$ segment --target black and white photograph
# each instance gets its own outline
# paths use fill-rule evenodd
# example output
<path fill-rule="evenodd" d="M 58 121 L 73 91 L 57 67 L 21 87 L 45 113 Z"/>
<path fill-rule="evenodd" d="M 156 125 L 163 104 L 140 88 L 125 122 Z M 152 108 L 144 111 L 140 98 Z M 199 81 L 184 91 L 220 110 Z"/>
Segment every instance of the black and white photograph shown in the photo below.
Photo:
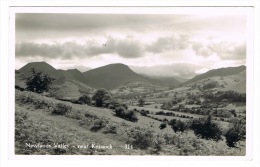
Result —
<path fill-rule="evenodd" d="M 248 110 L 247 90 L 249 90 L 248 69 L 252 61 L 252 57 L 249 45 L 252 40 L 249 35 L 248 16 L 252 8 L 248 7 L 157 7 L 128 7 L 107 7 L 83 8 L 79 7 L 71 12 L 56 10 L 34 10 L 14 12 L 13 19 L 15 58 L 14 111 L 13 115 L 14 129 L 14 155 L 104 155 L 199 156 L 246 156 L 248 143 L 247 133 L 248 117 L 253 112 Z"/>

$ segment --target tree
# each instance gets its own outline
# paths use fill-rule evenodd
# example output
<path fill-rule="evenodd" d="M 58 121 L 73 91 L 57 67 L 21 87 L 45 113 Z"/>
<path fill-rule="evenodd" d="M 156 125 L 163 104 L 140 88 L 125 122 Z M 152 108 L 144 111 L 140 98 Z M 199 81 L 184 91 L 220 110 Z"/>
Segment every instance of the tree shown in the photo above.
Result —
<path fill-rule="evenodd" d="M 115 109 L 116 116 L 121 117 L 121 118 L 125 116 L 126 109 L 122 106 L 120 106 Z"/>
<path fill-rule="evenodd" d="M 161 123 L 159 127 L 161 130 L 166 128 L 167 126 L 168 125 L 164 122 L 162 123 Z"/>
<path fill-rule="evenodd" d="M 108 91 L 104 89 L 100 89 L 96 91 L 92 98 L 92 100 L 94 100 L 97 107 L 104 107 L 107 103 L 110 99 L 111 100 L 112 97 Z"/>
<path fill-rule="evenodd" d="M 219 141 L 221 139 L 222 131 L 220 127 L 217 123 L 213 122 L 212 116 L 208 116 L 207 118 L 203 118 L 195 119 L 191 122 L 191 127 L 192 131 L 193 129 L 196 136 L 200 136 L 201 138 L 209 140 L 210 139 L 214 139 L 212 140 Z"/>
<path fill-rule="evenodd" d="M 26 90 L 28 90 L 33 92 L 40 93 L 47 92 L 50 88 L 50 86 L 55 79 L 51 77 L 46 74 L 43 74 L 43 72 L 35 72 L 37 71 L 33 68 L 31 69 L 32 75 L 32 76 L 27 78 L 26 85 Z"/>
<path fill-rule="evenodd" d="M 145 101 L 142 97 L 141 99 L 139 99 L 138 103 L 140 104 L 138 105 L 142 107 L 143 105 L 144 107 Z"/>
<path fill-rule="evenodd" d="M 79 96 L 78 103 L 83 104 L 85 104 L 90 105 L 91 103 L 91 99 L 88 95 L 84 95 L 80 97 Z"/>
<path fill-rule="evenodd" d="M 229 129 L 227 131 L 225 134 L 226 140 L 227 145 L 230 147 L 235 147 L 237 142 L 243 139 L 246 134 L 246 131 L 245 120 L 241 119 L 234 119 L 232 120 L 231 120 Z"/>
<path fill-rule="evenodd" d="M 133 110 L 128 110 L 127 112 L 126 110 L 125 117 L 126 119 L 132 122 L 137 122 L 138 120 L 138 118 L 135 111 Z"/>
<path fill-rule="evenodd" d="M 186 123 L 180 120 L 172 119 L 169 123 L 169 124 L 176 134 L 176 132 L 183 132 L 189 129 L 188 128 L 188 127 Z"/>

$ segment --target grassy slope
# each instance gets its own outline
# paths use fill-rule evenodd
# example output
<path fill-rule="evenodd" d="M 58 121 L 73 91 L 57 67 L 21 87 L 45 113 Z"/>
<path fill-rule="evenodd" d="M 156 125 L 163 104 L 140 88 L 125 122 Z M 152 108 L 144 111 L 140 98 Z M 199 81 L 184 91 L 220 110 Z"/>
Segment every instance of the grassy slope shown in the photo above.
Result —
<path fill-rule="evenodd" d="M 16 137 L 23 137 L 23 140 L 16 140 L 16 154 L 80 154 L 87 155 L 91 154 L 126 155 L 138 155 L 153 154 L 154 146 L 152 146 L 147 149 L 139 149 L 134 146 L 134 150 L 128 150 L 124 149 L 124 145 L 130 141 L 131 136 L 127 136 L 134 131 L 146 132 L 150 127 L 150 130 L 156 131 L 153 138 L 147 140 L 152 140 L 153 144 L 156 143 L 156 140 L 162 142 L 161 149 L 156 154 L 169 155 L 244 155 L 245 153 L 243 147 L 241 151 L 235 148 L 228 148 L 223 141 L 221 142 L 207 141 L 193 136 L 188 137 L 183 134 L 174 134 L 168 128 L 163 131 L 158 130 L 159 121 L 139 116 L 139 120 L 138 123 L 133 123 L 114 116 L 112 111 L 107 109 L 103 109 L 87 106 L 71 104 L 67 102 L 63 102 L 29 92 L 22 92 L 16 91 L 16 106 L 15 110 L 16 114 L 16 118 L 20 118 L 22 113 L 28 113 L 28 118 L 21 124 L 16 124 L 17 132 L 25 134 L 21 135 L 17 135 Z M 111 150 L 107 149 L 99 150 L 101 149 L 83 149 L 71 148 L 64 151 L 58 151 L 54 149 L 32 149 L 25 148 L 24 141 L 28 141 L 38 143 L 58 142 L 76 146 L 76 145 L 96 143 L 103 145 L 111 144 L 115 147 Z M 72 106 L 72 112 L 66 116 L 59 116 L 51 114 L 51 108 L 58 103 L 62 103 Z M 95 122 L 103 117 L 109 122 L 105 128 L 95 132 L 91 130 Z M 106 133 L 107 126 L 110 126 L 115 125 L 117 129 L 117 133 Z M 84 121 L 86 123 L 82 126 L 78 123 Z M 146 127 L 142 130 L 137 127 Z M 154 127 L 149 126 L 154 122 Z M 166 141 L 165 135 L 169 137 Z"/>

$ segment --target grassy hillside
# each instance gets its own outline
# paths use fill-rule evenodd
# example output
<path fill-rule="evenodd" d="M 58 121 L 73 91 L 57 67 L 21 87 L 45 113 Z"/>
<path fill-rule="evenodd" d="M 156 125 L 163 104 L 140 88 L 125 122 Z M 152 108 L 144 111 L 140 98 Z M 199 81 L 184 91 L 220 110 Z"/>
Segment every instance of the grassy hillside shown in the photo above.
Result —
<path fill-rule="evenodd" d="M 144 84 L 150 85 L 155 85 L 161 87 L 173 85 L 174 86 L 175 86 L 181 83 L 180 82 L 173 78 L 169 79 L 170 78 L 159 79 L 155 79 L 146 77 L 141 75 L 134 72 L 127 66 L 123 64 L 111 64 L 109 65 L 90 70 L 84 73 L 85 77 L 90 81 L 90 85 L 94 87 L 95 88 L 104 88 L 108 90 L 112 90 L 120 87 L 121 86 L 134 82 L 140 82 Z"/>
<path fill-rule="evenodd" d="M 127 121 L 115 116 L 112 110 L 93 107 L 85 105 L 81 105 L 64 102 L 30 92 L 21 92 L 17 90 L 15 96 L 15 154 L 48 154 L 91 155 L 95 154 L 100 155 L 148 155 L 146 154 L 166 155 L 245 155 L 244 149 L 231 148 L 227 147 L 224 141 L 215 142 L 215 141 L 201 139 L 195 136 L 190 136 L 180 133 L 175 133 L 166 129 L 160 131 L 157 126 L 151 127 L 150 124 L 155 120 L 137 115 L 141 119 L 136 123 Z M 42 145 L 42 148 L 36 147 L 29 147 L 25 143 L 33 145 Z M 53 114 L 59 111 L 64 111 L 68 111 L 62 115 Z M 129 149 L 125 148 L 125 143 L 134 146 Z M 91 147 L 93 143 L 97 147 Z"/>
<path fill-rule="evenodd" d="M 211 70 L 205 73 L 198 75 L 191 79 L 185 82 L 184 84 L 189 84 L 189 83 L 198 81 L 204 79 L 217 76 L 223 77 L 226 76 L 238 74 L 246 69 L 246 67 L 244 66 L 241 66 L 237 67 L 233 67 L 223 68 Z"/>
<path fill-rule="evenodd" d="M 187 86 L 196 87 L 198 88 L 199 87 L 207 89 L 207 84 L 209 87 L 211 83 L 213 89 L 214 87 L 216 90 L 225 91 L 232 90 L 241 93 L 246 93 L 246 70 L 243 71 L 235 75 L 221 76 L 216 76 L 210 77 L 196 81 L 195 81 L 185 85 Z"/>

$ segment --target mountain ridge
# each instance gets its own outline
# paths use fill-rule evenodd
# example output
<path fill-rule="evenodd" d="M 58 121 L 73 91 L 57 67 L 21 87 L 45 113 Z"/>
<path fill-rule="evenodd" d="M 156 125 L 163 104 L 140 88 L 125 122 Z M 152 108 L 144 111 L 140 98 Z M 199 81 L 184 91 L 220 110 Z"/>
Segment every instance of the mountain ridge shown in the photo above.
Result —
<path fill-rule="evenodd" d="M 242 65 L 243 66 L 234 67 L 230 67 L 215 69 L 210 70 L 202 74 L 197 75 L 191 79 L 183 83 L 184 85 L 204 79 L 216 76 L 220 76 L 222 77 L 226 76 L 233 75 L 237 74 L 245 70 L 246 68 L 246 66 Z"/>
<path fill-rule="evenodd" d="M 68 86 L 69 85 L 74 85 L 74 90 L 76 90 L 84 92 L 86 88 L 92 89 L 93 88 L 95 89 L 104 88 L 108 90 L 114 90 L 124 85 L 135 82 L 139 82 L 149 86 L 153 85 L 159 87 L 177 87 L 181 85 L 187 85 L 190 83 L 207 78 L 217 76 L 224 76 L 235 75 L 241 72 L 246 69 L 246 66 L 230 67 L 211 70 L 205 73 L 198 75 L 191 79 L 183 83 L 174 78 L 168 77 L 153 77 L 136 73 L 128 66 L 124 64 L 119 63 L 111 64 L 89 70 L 83 73 L 77 69 L 70 69 L 66 70 L 56 69 L 49 64 L 45 62 L 30 62 L 18 70 L 16 70 L 16 74 L 19 81 L 22 77 L 24 80 L 31 75 L 31 68 L 34 68 L 38 71 L 42 71 L 47 74 L 56 79 L 53 84 L 58 87 L 66 82 Z M 84 91 L 80 90 L 83 84 L 87 86 L 84 86 Z"/>

